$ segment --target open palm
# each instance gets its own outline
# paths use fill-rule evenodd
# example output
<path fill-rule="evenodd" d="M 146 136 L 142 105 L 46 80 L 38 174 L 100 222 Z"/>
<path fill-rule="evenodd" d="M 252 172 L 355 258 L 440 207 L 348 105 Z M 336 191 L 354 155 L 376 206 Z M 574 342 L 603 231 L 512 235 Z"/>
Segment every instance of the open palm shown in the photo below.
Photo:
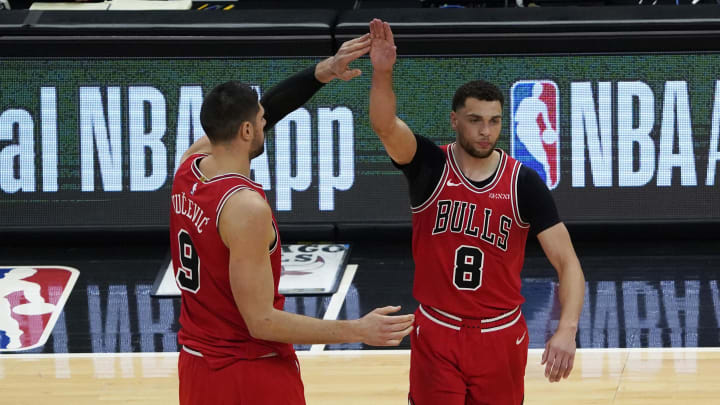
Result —
<path fill-rule="evenodd" d="M 372 65 L 375 70 L 391 70 L 396 60 L 396 47 L 394 41 L 393 34 L 388 23 L 374 18 L 370 23 L 370 35 L 372 39 L 370 54 Z"/>

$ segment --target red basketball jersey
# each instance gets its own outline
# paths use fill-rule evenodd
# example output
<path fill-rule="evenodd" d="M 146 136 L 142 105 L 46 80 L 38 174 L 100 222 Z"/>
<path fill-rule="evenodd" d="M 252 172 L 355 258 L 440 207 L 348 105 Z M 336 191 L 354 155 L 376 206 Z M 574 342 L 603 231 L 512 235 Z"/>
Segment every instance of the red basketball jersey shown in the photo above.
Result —
<path fill-rule="evenodd" d="M 453 154 L 453 149 L 459 147 L 455 143 L 440 147 L 446 152 L 446 161 L 442 177 L 429 199 L 419 206 L 412 209 L 413 234 L 413 254 L 415 265 L 414 296 L 420 303 L 460 316 L 474 318 L 495 316 L 499 312 L 510 310 L 523 303 L 520 274 L 523 264 L 529 225 L 520 219 L 517 202 L 517 177 L 521 164 L 502 151 L 498 169 L 488 184 L 481 188 L 475 187 L 462 173 Z"/>
<path fill-rule="evenodd" d="M 239 359 L 254 359 L 272 352 L 285 355 L 293 351 L 293 345 L 256 339 L 251 336 L 234 300 L 229 282 L 229 250 L 222 241 L 218 229 L 218 218 L 225 202 L 237 191 L 250 189 L 265 197 L 262 186 L 239 174 L 227 174 L 208 179 L 199 171 L 199 161 L 207 155 L 198 154 L 192 156 L 180 165 L 175 175 L 171 198 L 170 230 L 172 263 L 177 284 L 181 291 L 181 305 L 179 343 L 201 353 L 212 368 L 221 368 Z M 274 307 L 281 310 L 284 305 L 284 297 L 277 292 L 281 271 L 281 246 L 274 217 L 272 226 L 276 231 L 276 241 L 269 251 L 274 281 Z"/>

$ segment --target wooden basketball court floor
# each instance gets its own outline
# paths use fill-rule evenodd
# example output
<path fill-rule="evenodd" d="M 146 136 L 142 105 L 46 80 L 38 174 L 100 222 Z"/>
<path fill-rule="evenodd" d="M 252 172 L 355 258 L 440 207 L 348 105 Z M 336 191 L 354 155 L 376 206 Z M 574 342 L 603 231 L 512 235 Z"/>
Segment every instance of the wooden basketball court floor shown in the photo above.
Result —
<path fill-rule="evenodd" d="M 720 371 L 720 349 L 685 349 L 579 349 L 574 370 L 570 378 L 559 383 L 549 383 L 543 376 L 543 367 L 539 365 L 541 349 L 531 349 L 526 374 L 526 405 L 553 404 L 557 405 L 574 404 L 655 404 L 717 404 L 720 398 L 718 375 Z M 177 404 L 177 353 L 125 353 L 121 354 L 16 354 L 0 356 L 0 403 L 17 405 L 58 404 L 84 405 L 88 404 Z M 300 352 L 300 358 L 308 405 L 369 404 L 377 405 L 406 404 L 409 363 L 409 350 L 364 350 L 350 351 Z"/>
<path fill-rule="evenodd" d="M 693 242 L 668 242 L 576 243 L 576 248 L 586 274 L 586 300 L 578 331 L 578 350 L 574 371 L 568 380 L 551 384 L 544 379 L 540 358 L 544 344 L 554 330 L 559 316 L 556 277 L 543 255 L 529 249 L 523 272 L 524 313 L 528 322 L 530 350 L 526 378 L 526 404 L 655 404 L 720 404 L 720 241 Z M 165 265 L 166 241 L 155 244 L 140 243 L 120 249 L 103 241 L 91 246 L 61 242 L 38 249 L 34 244 L 23 246 L 9 244 L 0 246 L 0 257 L 15 265 L 64 265 L 80 269 L 80 277 L 46 345 L 24 352 L 0 353 L 0 405 L 49 404 L 177 404 L 178 298 L 152 298 L 151 291 L 158 269 Z M 396 350 L 379 350 L 359 344 L 331 345 L 318 349 L 297 345 L 308 404 L 407 404 L 409 345 L 407 338 Z M 331 312 L 339 319 L 354 319 L 381 305 L 403 305 L 403 312 L 412 312 L 417 305 L 411 295 L 412 269 L 409 243 L 354 245 L 349 262 L 359 265 L 340 306 L 333 307 L 330 297 L 287 297 L 286 310 L 322 318 Z"/>

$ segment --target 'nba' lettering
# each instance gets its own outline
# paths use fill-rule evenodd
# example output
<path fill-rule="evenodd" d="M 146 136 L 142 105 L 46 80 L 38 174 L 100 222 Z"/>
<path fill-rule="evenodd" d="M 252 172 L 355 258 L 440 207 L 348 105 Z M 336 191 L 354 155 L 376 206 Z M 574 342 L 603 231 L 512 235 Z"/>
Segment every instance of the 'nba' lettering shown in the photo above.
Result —
<path fill-rule="evenodd" d="M 174 110 L 167 102 L 173 98 L 154 86 L 139 85 L 135 86 L 82 86 L 78 88 L 78 119 L 80 190 L 84 192 L 152 192 L 166 186 L 183 154 L 192 143 L 203 136 L 200 114 L 203 98 L 202 87 L 197 85 L 179 86 L 175 134 L 169 134 L 168 112 Z M 272 182 L 269 156 L 264 154 L 252 160 L 251 169 L 254 178 L 265 190 L 276 189 L 276 211 L 291 211 L 293 192 L 305 192 L 317 181 L 317 211 L 334 211 L 336 192 L 349 190 L 354 184 L 355 176 L 354 118 L 352 110 L 345 106 L 319 107 L 315 112 L 304 108 L 298 109 L 279 122 L 275 128 L 275 164 Z M 40 115 L 38 123 L 28 109 L 14 108 L 0 112 L 0 191 L 8 193 L 41 191 L 54 193 L 60 189 L 58 182 L 58 101 L 63 99 L 55 87 L 41 87 L 40 92 Z M 36 144 L 35 131 L 40 133 L 40 148 Z M 36 159 L 35 150 L 41 150 L 41 159 Z M 260 86 L 254 84 L 254 89 L 261 95 Z M 168 155 L 174 149 L 174 156 Z"/>
<path fill-rule="evenodd" d="M 610 187 L 616 184 L 622 187 L 636 187 L 648 185 L 655 176 L 656 186 L 665 187 L 672 185 L 674 175 L 678 174 L 681 186 L 697 186 L 697 179 L 689 92 L 687 81 L 666 81 L 663 88 L 661 117 L 655 115 L 655 95 L 648 84 L 638 81 L 628 82 L 617 82 L 614 88 L 612 82 L 597 82 L 597 95 L 593 91 L 593 84 L 589 82 L 575 82 L 571 84 L 572 187 L 584 187 L 586 182 L 586 158 L 589 163 L 590 173 L 589 177 L 595 187 Z M 613 92 L 616 99 L 617 134 L 613 134 Z M 618 168 L 616 181 L 613 177 L 613 154 L 617 154 Z M 656 120 L 659 120 L 659 131 L 655 130 Z M 709 164 L 715 165 L 716 161 L 711 158 Z M 612 150 L 617 143 L 617 151 Z"/>

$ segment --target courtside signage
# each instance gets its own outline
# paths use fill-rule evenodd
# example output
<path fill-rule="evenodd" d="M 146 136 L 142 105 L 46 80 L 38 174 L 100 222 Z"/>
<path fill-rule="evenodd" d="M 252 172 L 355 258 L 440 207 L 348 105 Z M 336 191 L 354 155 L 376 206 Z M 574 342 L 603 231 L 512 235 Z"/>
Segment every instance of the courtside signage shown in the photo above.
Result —
<path fill-rule="evenodd" d="M 350 244 L 291 244 L 282 246 L 282 271 L 278 289 L 281 294 L 292 295 L 301 295 L 330 294 L 335 292 L 340 279 L 347 264 L 350 248 Z M 179 296 L 180 292 L 173 274 L 172 261 L 169 261 L 158 274 L 153 291 L 153 296 Z"/>
<path fill-rule="evenodd" d="M 79 275 L 79 271 L 73 268 L 61 266 L 0 266 L 0 352 L 29 350 L 45 344 L 57 321 Z"/>

